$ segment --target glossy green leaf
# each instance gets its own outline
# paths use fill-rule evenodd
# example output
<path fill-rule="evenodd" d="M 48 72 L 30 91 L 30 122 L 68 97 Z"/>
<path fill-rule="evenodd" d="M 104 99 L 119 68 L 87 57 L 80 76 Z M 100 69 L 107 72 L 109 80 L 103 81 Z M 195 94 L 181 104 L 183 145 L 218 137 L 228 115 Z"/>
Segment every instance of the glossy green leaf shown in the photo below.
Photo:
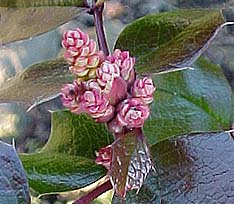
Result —
<path fill-rule="evenodd" d="M 31 105 L 35 103 L 35 105 L 44 101 L 48 98 L 48 100 L 58 95 L 60 91 L 62 84 L 71 82 L 74 79 L 69 70 L 67 64 L 64 60 L 60 59 L 58 60 L 50 60 L 42 63 L 36 64 L 26 69 L 20 74 L 6 82 L 0 89 L 0 102 L 10 102 L 12 101 L 21 103 L 27 108 Z"/>
<path fill-rule="evenodd" d="M 70 190 L 78 189 L 88 185 L 94 182 L 106 174 L 106 170 L 102 167 L 95 164 L 95 151 L 96 151 L 112 142 L 112 136 L 106 129 L 105 125 L 96 123 L 95 121 L 86 115 L 76 115 L 67 110 L 52 112 L 52 125 L 50 138 L 46 145 L 40 152 L 32 154 L 22 154 L 21 159 L 28 176 L 30 186 L 32 189 L 40 194 L 54 192 L 60 192 Z"/>
<path fill-rule="evenodd" d="M 0 203 L 3 204 L 30 204 L 30 199 L 28 183 L 21 163 L 15 150 L 13 146 L 7 144 L 0 141 Z"/>
<path fill-rule="evenodd" d="M 137 57 L 136 69 L 140 74 L 149 73 L 156 73 L 173 71 L 177 69 L 181 69 L 185 66 L 188 66 L 197 59 L 197 58 L 204 50 L 215 35 L 224 21 L 221 11 L 217 10 L 208 10 L 197 9 L 193 10 L 179 10 L 157 14 L 146 16 L 135 21 L 126 27 L 121 33 L 116 43 L 115 47 L 125 50 L 129 50 L 132 55 Z"/>
<path fill-rule="evenodd" d="M 220 67 L 208 62 L 205 59 L 201 58 L 194 64 L 195 70 L 186 70 L 172 73 L 168 73 L 164 75 L 158 75 L 154 77 L 154 82 L 157 88 L 154 97 L 154 101 L 153 101 L 150 119 L 145 123 L 144 132 L 148 140 L 151 145 L 157 143 L 161 140 L 174 136 L 197 132 L 208 132 L 226 130 L 230 128 L 233 123 L 233 109 L 234 105 L 233 96 L 233 92 Z"/>
<path fill-rule="evenodd" d="M 234 185 L 233 181 L 234 171 L 233 173 L 234 164 L 233 139 L 226 133 L 222 133 L 210 134 L 206 133 L 197 135 L 185 136 L 175 139 L 166 140 L 151 147 L 151 154 L 154 161 L 156 172 L 152 171 L 138 195 L 134 192 L 129 192 L 125 200 L 125 204 L 144 204 L 148 203 L 153 204 L 163 203 L 170 204 L 201 203 L 232 203 L 234 198 Z M 120 200 L 116 197 L 112 203 L 117 204 Z"/>
<path fill-rule="evenodd" d="M 50 152 L 39 152 L 41 153 L 29 154 L 22 154 L 20 157 L 26 171 L 29 182 L 30 187 L 35 191 L 40 194 L 55 192 L 62 192 L 82 188 L 94 182 L 104 176 L 106 173 L 105 169 L 100 166 L 96 165 L 94 159 L 90 159 L 86 157 L 75 156 Z"/>
<path fill-rule="evenodd" d="M 13 8 L 9 9 L 0 7 L 0 28 L 1 26 L 0 33 L 0 45 L 32 37 L 39 34 L 44 33 L 55 28 L 64 23 L 72 19 L 81 13 L 81 9 L 69 7 L 63 8 L 54 7 L 36 8 L 21 8 L 23 9 Z"/>
<path fill-rule="evenodd" d="M 50 152 L 63 153 L 65 154 L 83 156 L 91 159 L 95 159 L 95 151 L 99 151 L 99 148 L 104 147 L 112 142 L 113 135 L 109 132 L 104 124 L 97 123 L 92 119 L 88 116 L 84 114 L 76 115 L 72 113 L 68 110 L 63 110 L 65 111 L 60 111 L 52 112 L 52 126 L 50 138 L 48 142 L 42 150 L 42 152 Z"/>
<path fill-rule="evenodd" d="M 48 0 L 0 0 L 0 7 L 30 7 L 47 6 L 84 6 L 83 0 Z"/>

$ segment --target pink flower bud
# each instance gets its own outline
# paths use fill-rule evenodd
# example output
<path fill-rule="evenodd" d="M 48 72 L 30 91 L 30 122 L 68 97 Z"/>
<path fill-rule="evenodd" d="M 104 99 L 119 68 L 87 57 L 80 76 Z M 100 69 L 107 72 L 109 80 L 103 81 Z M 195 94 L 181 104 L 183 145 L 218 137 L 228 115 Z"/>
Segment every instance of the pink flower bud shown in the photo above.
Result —
<path fill-rule="evenodd" d="M 99 83 L 104 89 L 105 96 L 109 99 L 110 103 L 110 104 L 115 105 L 120 101 L 127 97 L 127 85 L 123 78 L 121 77 L 120 76 L 120 71 L 118 65 L 114 64 L 116 63 L 111 63 L 107 61 L 106 61 L 102 64 L 103 65 L 96 70 L 97 75 L 97 79 Z"/>
<path fill-rule="evenodd" d="M 105 147 L 100 149 L 97 153 L 96 151 L 96 160 L 95 160 L 98 165 L 102 165 L 107 169 L 109 170 L 112 156 L 112 152 L 111 145 L 109 145 Z"/>
<path fill-rule="evenodd" d="M 100 90 L 101 93 L 102 89 L 96 79 L 91 79 L 85 82 L 83 82 L 83 84 L 85 88 L 85 90 L 91 90 L 96 89 Z"/>
<path fill-rule="evenodd" d="M 117 64 L 111 63 L 107 61 L 106 61 L 100 66 L 102 67 L 97 68 L 96 72 L 99 84 L 104 87 L 105 87 L 107 83 L 112 84 L 112 82 L 114 79 L 115 78 L 120 77 L 120 70 Z"/>
<path fill-rule="evenodd" d="M 135 72 L 134 68 L 135 62 L 135 58 L 129 56 L 129 52 L 127 51 L 122 51 L 118 49 L 116 49 L 112 55 L 106 58 L 112 63 L 113 63 L 117 64 L 120 68 L 121 78 L 122 76 L 124 80 L 128 82 L 128 84 L 132 84 L 135 79 Z"/>
<path fill-rule="evenodd" d="M 97 51 L 96 44 L 95 40 L 89 39 L 88 35 L 77 28 L 76 30 L 71 30 L 64 33 L 62 43 L 63 46 L 66 50 L 64 54 L 64 56 L 67 62 L 71 65 L 69 69 L 74 74 L 81 78 L 87 79 L 96 77 L 96 68 L 101 65 L 105 58 L 104 53 L 101 51 Z"/>
<path fill-rule="evenodd" d="M 110 106 L 108 99 L 102 94 L 102 92 L 100 88 L 94 88 L 90 90 L 86 90 L 80 97 L 79 109 L 76 110 L 77 115 L 78 114 L 82 112 L 84 112 L 88 114 L 98 122 L 108 122 L 113 117 L 114 113 L 114 108 L 111 104 Z"/>
<path fill-rule="evenodd" d="M 109 104 L 106 109 L 104 113 L 101 117 L 97 118 L 96 117 L 96 122 L 101 123 L 109 122 L 113 117 L 115 113 L 115 109 L 114 106 L 113 106 L 110 104 Z"/>
<path fill-rule="evenodd" d="M 90 56 L 86 57 L 78 57 L 76 60 L 74 65 L 69 67 L 70 71 L 74 74 L 81 78 L 87 76 L 87 79 L 94 78 L 96 78 L 96 68 L 100 66 L 100 65 L 104 60 L 104 55 L 102 51 L 98 52 L 96 52 L 96 53 Z"/>
<path fill-rule="evenodd" d="M 148 117 L 150 111 L 148 105 L 144 104 L 142 100 L 137 98 L 132 98 L 130 99 L 126 99 L 117 106 L 117 114 L 116 118 L 109 123 L 108 126 L 111 131 L 115 133 L 121 133 L 123 130 L 123 128 L 131 129 L 134 128 L 139 128 L 143 126 L 145 121 Z"/>
<path fill-rule="evenodd" d="M 68 49 L 70 47 L 80 48 L 81 47 L 89 44 L 89 38 L 88 34 L 87 34 L 83 32 L 78 28 L 74 30 L 69 30 L 64 33 L 63 36 L 62 44 L 64 48 Z"/>
<path fill-rule="evenodd" d="M 78 84 L 76 80 L 72 83 L 74 84 L 64 84 L 62 88 L 61 89 L 62 101 L 64 106 L 69 108 L 72 109 L 77 107 L 78 106 L 79 96 L 82 92 L 82 86 L 79 84 Z"/>
<path fill-rule="evenodd" d="M 153 95 L 156 88 L 155 87 L 151 78 L 144 77 L 143 79 L 139 79 L 135 80 L 135 81 L 132 87 L 132 96 L 137 98 L 141 98 L 144 102 L 146 104 L 148 104 L 152 102 L 153 100 Z"/>

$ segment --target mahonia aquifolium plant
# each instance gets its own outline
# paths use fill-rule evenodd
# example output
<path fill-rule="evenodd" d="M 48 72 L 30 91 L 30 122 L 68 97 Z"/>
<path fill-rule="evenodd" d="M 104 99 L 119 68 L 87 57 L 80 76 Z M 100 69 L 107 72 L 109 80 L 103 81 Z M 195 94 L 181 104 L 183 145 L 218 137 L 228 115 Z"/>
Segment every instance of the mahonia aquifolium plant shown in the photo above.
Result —
<path fill-rule="evenodd" d="M 75 75 L 75 79 L 72 84 L 64 84 L 61 90 L 62 100 L 65 107 L 69 108 L 71 112 L 76 114 L 85 113 L 92 117 L 97 123 L 106 123 L 108 129 L 112 132 L 115 137 L 114 143 L 97 151 L 96 163 L 102 165 L 107 168 L 110 180 L 115 191 L 119 196 L 124 197 L 128 190 L 136 189 L 139 191 L 147 175 L 152 167 L 152 162 L 149 155 L 148 148 L 143 137 L 142 131 L 139 132 L 142 134 L 136 134 L 138 144 L 135 151 L 132 155 L 128 170 L 126 182 L 124 189 L 120 189 L 118 185 L 122 185 L 119 180 L 115 170 L 115 162 L 113 158 L 114 148 L 118 142 L 119 138 L 123 137 L 129 132 L 136 130 L 141 130 L 150 113 L 149 105 L 153 100 L 153 96 L 155 89 L 152 79 L 147 77 L 138 78 L 134 68 L 135 58 L 130 56 L 129 52 L 117 49 L 110 55 L 106 57 L 102 51 L 97 50 L 96 42 L 89 38 L 88 34 L 78 29 L 66 31 L 63 36 L 62 44 L 65 49 L 64 57 L 70 66 L 69 69 Z M 114 157 L 121 168 L 121 157 L 125 154 Z M 121 169 L 117 173 L 121 174 Z"/>

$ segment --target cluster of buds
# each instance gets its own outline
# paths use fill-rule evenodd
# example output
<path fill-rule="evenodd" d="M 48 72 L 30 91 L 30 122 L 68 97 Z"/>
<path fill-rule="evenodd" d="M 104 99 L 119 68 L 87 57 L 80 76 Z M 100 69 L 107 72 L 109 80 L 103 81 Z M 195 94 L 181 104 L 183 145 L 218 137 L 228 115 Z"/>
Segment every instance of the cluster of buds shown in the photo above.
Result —
<path fill-rule="evenodd" d="M 76 75 L 80 78 L 86 77 L 87 78 L 95 78 L 96 76 L 96 68 L 102 63 L 104 59 L 104 55 L 102 51 L 97 51 L 97 47 L 95 41 L 89 38 L 88 34 L 83 32 L 79 29 L 78 28 L 75 30 L 71 30 L 64 33 L 62 43 L 63 46 L 66 50 L 64 56 L 70 66 L 70 71 Z"/>
<path fill-rule="evenodd" d="M 96 51 L 96 42 L 90 38 L 87 34 L 78 29 L 65 32 L 63 36 L 62 45 L 66 50 L 64 55 L 67 62 L 71 65 L 70 69 L 77 77 L 72 84 L 65 84 L 61 89 L 63 104 L 71 110 L 71 112 L 78 114 L 83 113 L 87 113 L 98 122 L 102 122 L 107 123 L 110 130 L 115 134 L 120 133 L 129 129 L 142 127 L 149 114 L 149 109 L 148 104 L 152 102 L 155 88 L 151 79 L 146 77 L 142 79 L 137 79 L 134 67 L 135 62 L 135 58 L 130 56 L 128 51 L 115 50 L 112 55 L 104 56 L 103 51 Z"/>
<path fill-rule="evenodd" d="M 92 117 L 97 122 L 106 123 L 110 131 L 116 136 L 130 131 L 136 128 L 141 128 L 149 116 L 150 110 L 149 105 L 153 100 L 153 96 L 155 89 L 152 79 L 146 77 L 137 79 L 134 67 L 135 63 L 135 58 L 130 56 L 129 52 L 116 49 L 110 56 L 105 56 L 102 51 L 97 51 L 95 41 L 89 38 L 87 34 L 78 29 L 64 32 L 62 43 L 63 46 L 66 50 L 64 56 L 70 66 L 70 70 L 76 77 L 72 84 L 64 84 L 61 90 L 63 105 L 71 110 L 70 111 L 76 114 L 85 113 Z M 112 154 L 111 145 L 100 150 L 97 154 L 96 163 L 101 164 L 108 169 L 110 168 Z"/>

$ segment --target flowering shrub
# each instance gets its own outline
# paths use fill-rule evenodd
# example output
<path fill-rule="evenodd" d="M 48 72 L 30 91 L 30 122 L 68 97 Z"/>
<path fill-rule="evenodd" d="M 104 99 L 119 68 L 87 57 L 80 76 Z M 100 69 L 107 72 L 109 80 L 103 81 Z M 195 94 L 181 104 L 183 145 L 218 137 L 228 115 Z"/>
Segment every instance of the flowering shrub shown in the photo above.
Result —
<path fill-rule="evenodd" d="M 136 73 L 134 68 L 135 58 L 130 56 L 129 52 L 116 49 L 110 56 L 103 56 L 102 51 L 96 51 L 96 44 L 88 35 L 77 28 L 76 30 L 70 30 L 65 32 L 63 36 L 62 45 L 66 50 L 64 56 L 66 60 L 70 65 L 71 72 L 74 73 L 76 78 L 72 84 L 64 84 L 61 90 L 63 105 L 68 108 L 75 114 L 85 113 L 91 116 L 97 122 L 102 123 L 106 123 L 108 128 L 115 136 L 116 141 L 121 137 L 125 137 L 125 134 L 138 128 L 142 128 L 150 113 L 149 105 L 153 100 L 153 96 L 155 88 L 151 78 L 145 77 L 142 79 L 136 77 Z M 112 144 L 98 151 L 96 162 L 106 167 L 109 171 L 109 175 L 114 189 L 118 189 L 118 184 L 112 178 L 111 172 L 112 160 Z M 141 180 L 139 185 L 129 184 L 134 183 L 135 177 L 127 177 L 133 181 L 127 181 L 125 189 L 120 195 L 125 197 L 125 191 L 135 189 L 140 189 L 143 182 L 152 166 L 150 158 L 146 158 L 149 160 L 149 166 L 146 174 L 143 180 Z M 95 54 L 96 61 L 90 69 L 89 59 L 93 58 Z M 86 63 L 77 63 L 82 61 Z M 136 139 L 139 136 L 135 135 Z"/>
<path fill-rule="evenodd" d="M 5 57 L 12 57 L 11 52 L 19 54 L 19 58 L 28 58 L 29 67 L 12 79 L 4 81 L 0 88 L 0 102 L 19 102 L 31 111 L 40 104 L 49 101 L 59 95 L 66 109 L 51 111 L 51 135 L 45 146 L 38 151 L 31 154 L 20 154 L 20 159 L 15 152 L 19 141 L 28 142 L 27 136 L 16 141 L 16 146 L 0 142 L 0 204 L 30 204 L 30 197 L 29 185 L 36 193 L 41 194 L 77 190 L 88 192 L 83 196 L 78 195 L 73 204 L 89 204 L 102 193 L 112 189 L 115 195 L 110 200 L 115 204 L 120 202 L 133 203 L 151 203 L 166 202 L 181 203 L 202 202 L 209 197 L 196 186 L 207 185 L 207 175 L 223 190 L 227 186 L 219 186 L 224 183 L 222 175 L 231 182 L 232 176 L 231 149 L 228 145 L 229 138 L 223 139 L 227 132 L 233 135 L 233 99 L 232 82 L 230 78 L 225 79 L 228 57 L 232 51 L 226 45 L 207 52 L 218 60 L 220 53 L 226 58 L 220 64 L 225 67 L 224 72 L 203 57 L 198 58 L 210 44 L 220 29 L 227 25 L 233 25 L 227 19 L 230 15 L 229 11 L 214 9 L 194 9 L 176 10 L 149 15 L 133 21 L 122 30 L 116 40 L 113 51 L 109 51 L 103 25 L 103 10 L 105 4 L 108 11 L 123 4 L 121 3 L 114 4 L 105 0 L 66 0 L 56 1 L 26 0 L 0 1 L 0 7 L 16 7 L 17 9 L 0 9 L 1 25 L 0 35 L 1 51 L 0 65 L 5 69 Z M 56 56 L 62 47 L 64 48 L 64 59 L 54 59 L 29 66 L 40 61 L 37 55 L 41 54 L 38 45 L 33 44 L 31 37 L 76 17 L 81 10 L 93 15 L 97 38 L 97 42 L 90 38 L 87 33 L 78 28 L 64 32 L 62 39 L 37 43 L 45 56 L 42 60 Z M 217 139 L 213 136 L 189 137 L 189 133 L 225 131 Z M 6 43 L 28 38 L 25 42 L 30 53 L 18 51 L 24 40 L 5 47 Z M 69 6 L 63 9 L 58 8 L 22 9 L 18 7 L 34 7 L 37 6 Z M 222 191 L 220 198 L 233 199 L 229 191 Z M 58 50 L 50 56 L 46 54 L 54 48 L 54 42 Z M 34 23 L 35 18 L 41 19 L 42 15 L 45 20 Z M 2 116 L 4 124 L 8 124 L 3 112 Z M 187 135 L 177 140 L 173 137 Z M 43 36 L 35 37 L 35 40 L 41 40 Z M 224 38 L 231 42 L 229 34 Z M 89 186 L 95 182 L 95 189 Z M 32 19 L 27 25 L 29 15 Z M 157 83 L 157 93 L 155 87 L 153 82 Z M 214 174 L 214 170 L 223 172 Z M 208 192 L 212 196 L 218 193 Z M 200 156 L 210 154 L 205 158 Z M 78 9 L 77 5 L 84 9 Z M 168 73 L 180 70 L 180 72 Z M 212 46 L 217 46 L 220 42 Z"/>

